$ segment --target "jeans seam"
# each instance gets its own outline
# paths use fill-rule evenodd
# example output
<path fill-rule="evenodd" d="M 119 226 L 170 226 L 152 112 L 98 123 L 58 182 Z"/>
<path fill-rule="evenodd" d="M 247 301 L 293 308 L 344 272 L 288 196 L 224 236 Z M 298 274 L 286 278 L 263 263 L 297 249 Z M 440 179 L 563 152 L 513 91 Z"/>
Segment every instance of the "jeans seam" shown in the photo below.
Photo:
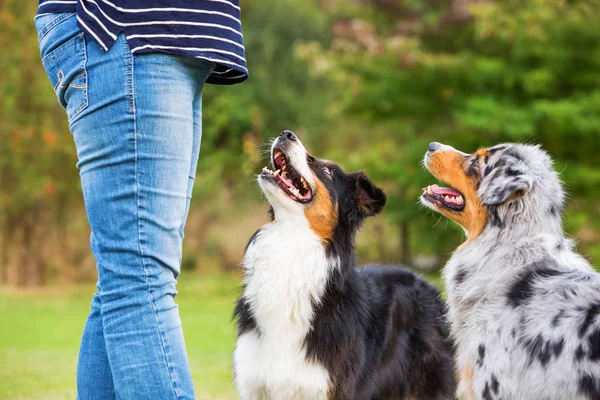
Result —
<path fill-rule="evenodd" d="M 87 68 L 87 50 L 86 45 L 85 36 L 83 32 L 78 35 L 81 39 L 81 44 L 82 48 L 81 52 L 83 56 L 79 67 L 83 72 L 74 78 L 73 79 L 78 77 L 83 76 L 86 84 L 81 85 L 73 84 L 69 84 L 69 86 L 83 90 L 83 95 L 84 99 L 82 103 L 74 110 L 68 116 L 69 120 L 73 121 L 88 107 L 89 103 L 88 85 Z"/>
<path fill-rule="evenodd" d="M 155 324 L 161 341 L 162 353 L 168 370 L 175 399 L 182 398 L 178 393 L 177 385 L 167 353 L 166 348 L 168 345 L 165 341 L 165 336 L 160 323 L 157 317 L 156 306 L 154 300 L 153 291 L 151 287 L 142 244 L 142 220 L 140 214 L 141 205 L 140 194 L 139 173 L 137 112 L 135 104 L 135 78 L 134 67 L 135 63 L 131 52 L 127 43 L 125 43 L 126 58 L 132 67 L 128 69 L 130 89 L 131 93 L 130 107 L 133 117 L 134 151 L 135 163 L 135 188 L 137 210 L 138 232 L 138 247 L 140 254 L 142 267 L 146 280 L 148 297 L 152 307 Z"/>

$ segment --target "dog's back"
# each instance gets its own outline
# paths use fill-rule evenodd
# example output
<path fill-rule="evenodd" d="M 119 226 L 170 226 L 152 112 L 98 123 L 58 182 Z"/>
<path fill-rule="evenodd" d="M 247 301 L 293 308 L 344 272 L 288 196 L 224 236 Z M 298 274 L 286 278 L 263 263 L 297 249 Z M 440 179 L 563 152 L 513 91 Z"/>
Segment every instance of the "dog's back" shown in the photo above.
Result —
<path fill-rule="evenodd" d="M 438 290 L 406 269 L 389 266 L 367 266 L 347 275 L 343 282 L 331 281 L 321 305 L 316 311 L 314 329 L 307 338 L 308 355 L 321 362 L 338 379 L 336 396 L 331 398 L 380 399 L 412 398 L 437 400 L 452 398 L 455 387 L 453 371 L 452 348 L 444 318 L 445 305 Z M 348 386 L 352 387 L 352 391 L 344 391 Z"/>

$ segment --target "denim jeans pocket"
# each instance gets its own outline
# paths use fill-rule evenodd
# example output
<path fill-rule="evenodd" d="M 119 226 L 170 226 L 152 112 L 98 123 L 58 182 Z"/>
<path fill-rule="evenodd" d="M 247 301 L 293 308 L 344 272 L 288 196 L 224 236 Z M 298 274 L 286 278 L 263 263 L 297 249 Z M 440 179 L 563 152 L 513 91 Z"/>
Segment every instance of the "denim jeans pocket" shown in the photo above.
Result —
<path fill-rule="evenodd" d="M 66 109 L 67 114 L 70 124 L 83 111 L 88 107 L 88 80 L 86 66 L 87 59 L 84 32 L 80 32 L 44 56 L 42 62 L 51 83 L 58 99 L 59 104 Z"/>
<path fill-rule="evenodd" d="M 76 13 L 59 13 L 57 14 L 49 14 L 39 15 L 34 18 L 34 22 L 36 29 L 38 32 L 38 41 L 41 45 L 47 35 L 51 33 L 55 29 L 59 27 L 62 23 L 72 18 L 76 19 Z"/>

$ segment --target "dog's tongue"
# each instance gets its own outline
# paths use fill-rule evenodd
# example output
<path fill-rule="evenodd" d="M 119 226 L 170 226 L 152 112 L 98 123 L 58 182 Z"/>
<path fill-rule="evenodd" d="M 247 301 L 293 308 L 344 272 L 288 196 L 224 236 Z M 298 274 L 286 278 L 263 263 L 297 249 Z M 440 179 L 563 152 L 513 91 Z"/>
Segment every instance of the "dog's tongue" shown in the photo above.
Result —
<path fill-rule="evenodd" d="M 436 184 L 430 186 L 430 190 L 431 189 L 433 193 L 438 194 L 443 196 L 445 195 L 456 196 L 460 195 L 456 190 L 449 188 L 440 187 Z"/>

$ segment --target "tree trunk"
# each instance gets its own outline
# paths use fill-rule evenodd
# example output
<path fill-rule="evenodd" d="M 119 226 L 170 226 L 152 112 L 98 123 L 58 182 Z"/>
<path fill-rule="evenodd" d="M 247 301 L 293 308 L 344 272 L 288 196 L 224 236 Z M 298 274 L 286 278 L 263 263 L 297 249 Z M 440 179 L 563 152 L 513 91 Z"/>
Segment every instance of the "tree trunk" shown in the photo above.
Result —
<path fill-rule="evenodd" d="M 53 245 L 55 252 L 53 259 L 56 264 L 56 274 L 60 282 L 67 282 L 71 280 L 74 273 L 72 267 L 68 261 L 68 248 L 67 244 L 68 226 L 68 220 L 67 216 L 68 202 L 67 196 L 63 194 L 58 196 L 56 203 L 54 206 L 55 212 L 55 223 L 56 235 L 54 235 L 55 241 Z"/>
<path fill-rule="evenodd" d="M 2 237 L 0 239 L 1 243 L 0 244 L 0 284 L 7 284 L 8 274 L 8 238 L 6 226 L 6 220 L 3 227 L 1 233 Z"/>
<path fill-rule="evenodd" d="M 21 233 L 21 241 L 15 241 L 15 245 L 13 249 L 15 253 L 16 257 L 14 257 L 13 266 L 16 270 L 15 272 L 16 278 L 16 285 L 22 287 L 27 284 L 27 272 L 28 267 L 26 263 L 27 253 L 25 244 L 27 240 L 28 230 L 26 226 L 22 226 Z"/>

